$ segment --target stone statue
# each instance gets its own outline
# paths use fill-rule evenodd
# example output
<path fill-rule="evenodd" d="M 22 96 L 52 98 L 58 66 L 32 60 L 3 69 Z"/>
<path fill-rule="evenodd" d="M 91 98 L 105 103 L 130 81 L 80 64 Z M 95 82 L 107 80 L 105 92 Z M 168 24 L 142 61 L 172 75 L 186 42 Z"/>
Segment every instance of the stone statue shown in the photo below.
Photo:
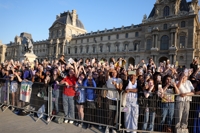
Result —
<path fill-rule="evenodd" d="M 190 4 L 189 8 L 189 12 L 194 12 L 194 9 L 192 4 Z"/>
<path fill-rule="evenodd" d="M 33 46 L 32 42 L 29 38 L 25 37 L 23 37 L 23 39 L 22 43 L 24 46 L 24 51 L 27 53 L 33 53 Z"/>
<path fill-rule="evenodd" d="M 147 19 L 147 15 L 145 13 L 143 16 L 143 20 L 146 20 Z"/>

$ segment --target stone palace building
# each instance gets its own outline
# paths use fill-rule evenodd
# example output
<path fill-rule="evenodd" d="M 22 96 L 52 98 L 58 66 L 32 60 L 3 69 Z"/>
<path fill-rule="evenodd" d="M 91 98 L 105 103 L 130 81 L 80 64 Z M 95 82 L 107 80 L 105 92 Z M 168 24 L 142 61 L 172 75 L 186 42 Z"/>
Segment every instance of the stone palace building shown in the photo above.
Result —
<path fill-rule="evenodd" d="M 96 58 L 99 60 L 103 59 L 110 60 L 113 56 L 116 60 L 120 57 L 125 58 L 128 64 L 137 64 L 142 58 L 147 62 L 149 58 L 153 58 L 156 63 L 169 59 L 174 64 L 175 62 L 182 66 L 188 66 L 196 56 L 198 59 L 200 55 L 200 29 L 198 13 L 199 9 L 198 0 L 193 0 L 189 2 L 185 0 L 156 0 L 156 1 L 149 15 L 150 16 L 144 15 L 140 24 L 120 27 L 111 29 L 107 29 L 88 33 L 84 27 L 83 23 L 78 18 L 76 10 L 68 11 L 56 16 L 56 20 L 49 29 L 49 38 L 45 40 L 33 42 L 34 52 L 38 57 L 39 62 L 40 61 L 45 58 L 52 60 L 58 58 L 64 53 L 66 60 L 71 57 L 77 60 L 81 58 L 85 60 L 87 59 Z M 21 33 L 21 35 L 14 38 L 15 41 L 5 45 L 1 44 L 0 46 L 1 62 L 11 59 L 18 60 L 23 54 L 22 37 L 26 36 L 33 40 L 30 33 Z"/>

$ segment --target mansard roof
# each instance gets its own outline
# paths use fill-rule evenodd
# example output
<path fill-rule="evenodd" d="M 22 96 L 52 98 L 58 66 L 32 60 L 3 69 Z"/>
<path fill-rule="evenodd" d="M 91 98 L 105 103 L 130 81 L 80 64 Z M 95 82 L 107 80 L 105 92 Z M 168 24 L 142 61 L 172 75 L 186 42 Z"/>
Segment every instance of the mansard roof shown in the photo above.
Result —
<path fill-rule="evenodd" d="M 52 24 L 52 26 L 57 23 L 66 24 L 71 24 L 72 26 L 72 15 L 68 10 L 67 12 L 61 13 L 59 18 Z M 77 18 L 76 21 L 76 27 L 78 27 L 82 29 L 84 29 L 84 26 L 81 21 Z"/>
<path fill-rule="evenodd" d="M 189 11 L 189 7 L 191 3 L 192 2 L 187 2 L 186 0 L 181 0 L 180 5 L 180 11 Z M 154 6 L 151 12 L 148 17 L 149 18 L 153 17 L 155 14 L 155 6 Z"/>

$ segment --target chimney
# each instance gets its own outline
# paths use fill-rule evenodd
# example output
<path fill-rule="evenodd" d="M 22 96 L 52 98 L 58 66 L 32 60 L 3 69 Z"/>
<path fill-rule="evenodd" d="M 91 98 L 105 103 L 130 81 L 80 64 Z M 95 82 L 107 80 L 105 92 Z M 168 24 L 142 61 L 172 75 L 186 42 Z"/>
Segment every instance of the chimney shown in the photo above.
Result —
<path fill-rule="evenodd" d="M 72 10 L 72 25 L 75 26 L 76 26 L 76 18 L 77 20 L 76 10 Z"/>

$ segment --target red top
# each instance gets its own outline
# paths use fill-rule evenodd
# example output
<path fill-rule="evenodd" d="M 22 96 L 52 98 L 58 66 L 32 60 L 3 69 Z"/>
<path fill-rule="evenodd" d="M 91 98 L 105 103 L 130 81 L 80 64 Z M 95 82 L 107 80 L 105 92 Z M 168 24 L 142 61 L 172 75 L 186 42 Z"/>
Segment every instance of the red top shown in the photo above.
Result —
<path fill-rule="evenodd" d="M 74 75 L 73 77 L 68 76 L 64 78 L 63 81 L 67 82 L 69 84 L 69 88 L 65 87 L 64 86 L 63 94 L 65 94 L 67 96 L 75 96 L 75 91 L 74 87 L 76 83 L 77 79 Z"/>

